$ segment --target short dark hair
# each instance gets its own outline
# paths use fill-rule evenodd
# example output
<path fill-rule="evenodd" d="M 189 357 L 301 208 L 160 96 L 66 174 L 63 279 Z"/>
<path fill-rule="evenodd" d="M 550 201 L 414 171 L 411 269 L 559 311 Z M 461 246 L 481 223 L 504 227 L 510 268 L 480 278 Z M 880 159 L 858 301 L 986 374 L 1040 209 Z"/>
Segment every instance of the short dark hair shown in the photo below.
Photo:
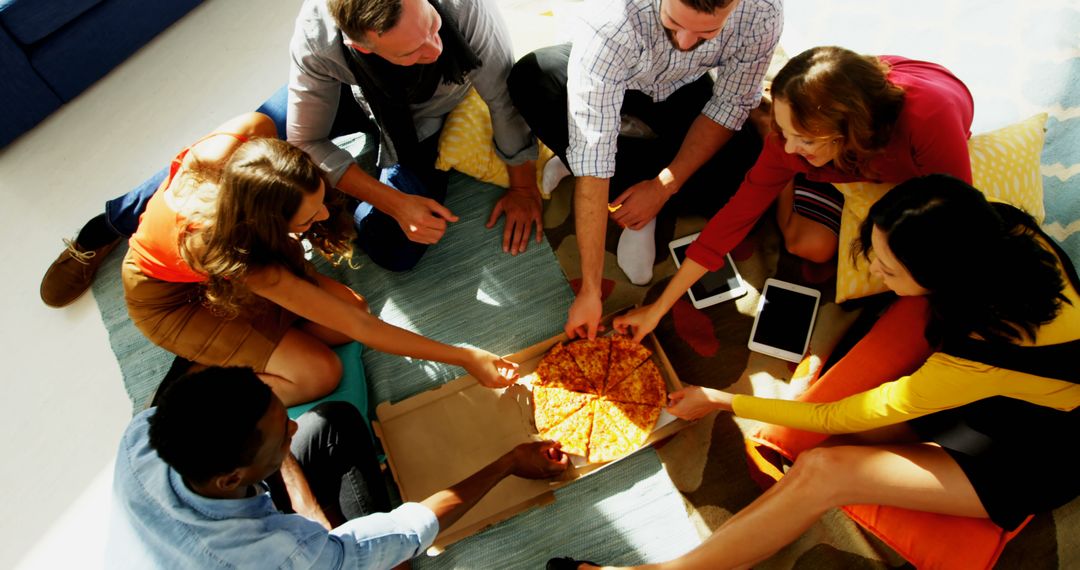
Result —
<path fill-rule="evenodd" d="M 402 12 L 402 0 L 327 0 L 327 9 L 340 29 L 351 39 L 357 42 L 365 42 L 367 32 L 371 32 L 377 35 L 381 35 L 396 26 L 400 20 Z"/>
<path fill-rule="evenodd" d="M 211 367 L 177 379 L 163 394 L 155 411 L 148 420 L 150 445 L 162 459 L 188 480 L 204 484 L 212 477 L 252 464 L 263 437 L 256 425 L 270 407 L 272 391 L 250 368 Z"/>
<path fill-rule="evenodd" d="M 895 187 L 873 205 L 861 227 L 854 254 L 869 255 L 872 229 L 876 226 L 885 234 L 889 249 L 917 283 L 929 291 L 931 318 L 925 335 L 933 345 L 946 338 L 966 337 L 974 333 L 985 339 L 1009 342 L 1024 337 L 1033 338 L 1038 326 L 1048 323 L 1059 314 L 1064 297 L 1065 280 L 1056 255 L 1039 241 L 1036 221 L 1028 214 L 1004 203 L 990 203 L 982 193 L 965 182 L 945 174 L 934 174 L 911 179 Z"/>
<path fill-rule="evenodd" d="M 698 12 L 706 14 L 711 14 L 726 7 L 736 0 L 672 0 L 677 1 Z"/>

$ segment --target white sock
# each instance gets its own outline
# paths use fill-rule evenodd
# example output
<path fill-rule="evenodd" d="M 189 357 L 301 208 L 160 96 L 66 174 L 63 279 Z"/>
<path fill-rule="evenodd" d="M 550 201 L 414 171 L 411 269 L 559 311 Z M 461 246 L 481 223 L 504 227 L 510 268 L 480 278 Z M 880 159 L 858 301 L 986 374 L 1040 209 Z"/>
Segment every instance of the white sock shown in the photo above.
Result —
<path fill-rule="evenodd" d="M 656 223 L 655 217 L 640 230 L 623 229 L 617 248 L 617 258 L 618 264 L 632 283 L 640 286 L 649 283 L 652 279 L 656 252 L 654 238 Z"/>
<path fill-rule="evenodd" d="M 549 196 L 558 185 L 561 180 L 572 173 L 566 166 L 558 156 L 553 156 L 544 166 L 542 173 L 541 191 L 545 196 Z"/>

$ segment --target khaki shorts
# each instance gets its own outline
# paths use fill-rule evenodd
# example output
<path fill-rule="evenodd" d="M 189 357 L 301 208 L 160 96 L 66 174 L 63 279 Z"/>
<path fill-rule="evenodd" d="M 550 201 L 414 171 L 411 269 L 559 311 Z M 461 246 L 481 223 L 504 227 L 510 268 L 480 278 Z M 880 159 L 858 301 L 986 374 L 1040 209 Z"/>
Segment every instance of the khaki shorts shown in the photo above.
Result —
<path fill-rule="evenodd" d="M 286 333 L 300 319 L 296 315 L 269 301 L 253 315 L 243 313 L 230 319 L 217 314 L 204 304 L 201 284 L 167 282 L 147 276 L 138 268 L 130 250 L 122 265 L 122 277 L 129 316 L 137 328 L 153 343 L 179 356 L 203 365 L 249 367 L 258 372 L 264 372 L 269 358 Z"/>

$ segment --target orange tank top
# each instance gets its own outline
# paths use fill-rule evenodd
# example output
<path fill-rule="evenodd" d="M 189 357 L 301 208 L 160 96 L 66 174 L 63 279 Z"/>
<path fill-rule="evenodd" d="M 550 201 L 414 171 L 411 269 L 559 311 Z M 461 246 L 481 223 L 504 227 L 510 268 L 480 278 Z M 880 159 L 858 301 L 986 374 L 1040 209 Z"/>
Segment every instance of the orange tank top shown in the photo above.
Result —
<path fill-rule="evenodd" d="M 142 272 L 147 276 L 164 281 L 180 283 L 195 283 L 207 281 L 207 276 L 191 268 L 180 253 L 180 241 L 182 232 L 189 226 L 186 217 L 173 209 L 164 196 L 187 154 L 193 146 L 211 137 L 221 135 L 233 137 L 242 142 L 247 142 L 247 137 L 232 133 L 212 133 L 180 151 L 172 161 L 168 175 L 148 202 L 146 209 L 140 217 L 138 228 L 129 241 L 129 246 L 133 253 L 133 260 Z"/>

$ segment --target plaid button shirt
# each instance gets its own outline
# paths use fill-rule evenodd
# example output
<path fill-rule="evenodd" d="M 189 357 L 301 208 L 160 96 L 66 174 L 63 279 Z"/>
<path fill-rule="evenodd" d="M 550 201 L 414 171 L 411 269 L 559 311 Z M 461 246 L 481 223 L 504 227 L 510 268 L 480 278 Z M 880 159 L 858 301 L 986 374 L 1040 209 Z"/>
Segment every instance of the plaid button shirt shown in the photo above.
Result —
<path fill-rule="evenodd" d="M 711 70 L 716 70 L 713 94 L 702 110 L 702 114 L 724 127 L 737 131 L 761 100 L 763 78 L 783 29 L 782 0 L 742 0 L 726 21 L 719 35 L 689 52 L 680 52 L 673 47 L 660 20 L 660 0 L 604 0 L 596 3 L 575 35 L 568 66 L 569 146 L 567 153 L 568 166 L 575 175 L 609 178 L 614 174 L 617 136 L 620 124 L 620 113 L 625 91 L 629 89 L 643 92 L 656 101 L 663 101 L 678 89 L 696 80 Z"/>

